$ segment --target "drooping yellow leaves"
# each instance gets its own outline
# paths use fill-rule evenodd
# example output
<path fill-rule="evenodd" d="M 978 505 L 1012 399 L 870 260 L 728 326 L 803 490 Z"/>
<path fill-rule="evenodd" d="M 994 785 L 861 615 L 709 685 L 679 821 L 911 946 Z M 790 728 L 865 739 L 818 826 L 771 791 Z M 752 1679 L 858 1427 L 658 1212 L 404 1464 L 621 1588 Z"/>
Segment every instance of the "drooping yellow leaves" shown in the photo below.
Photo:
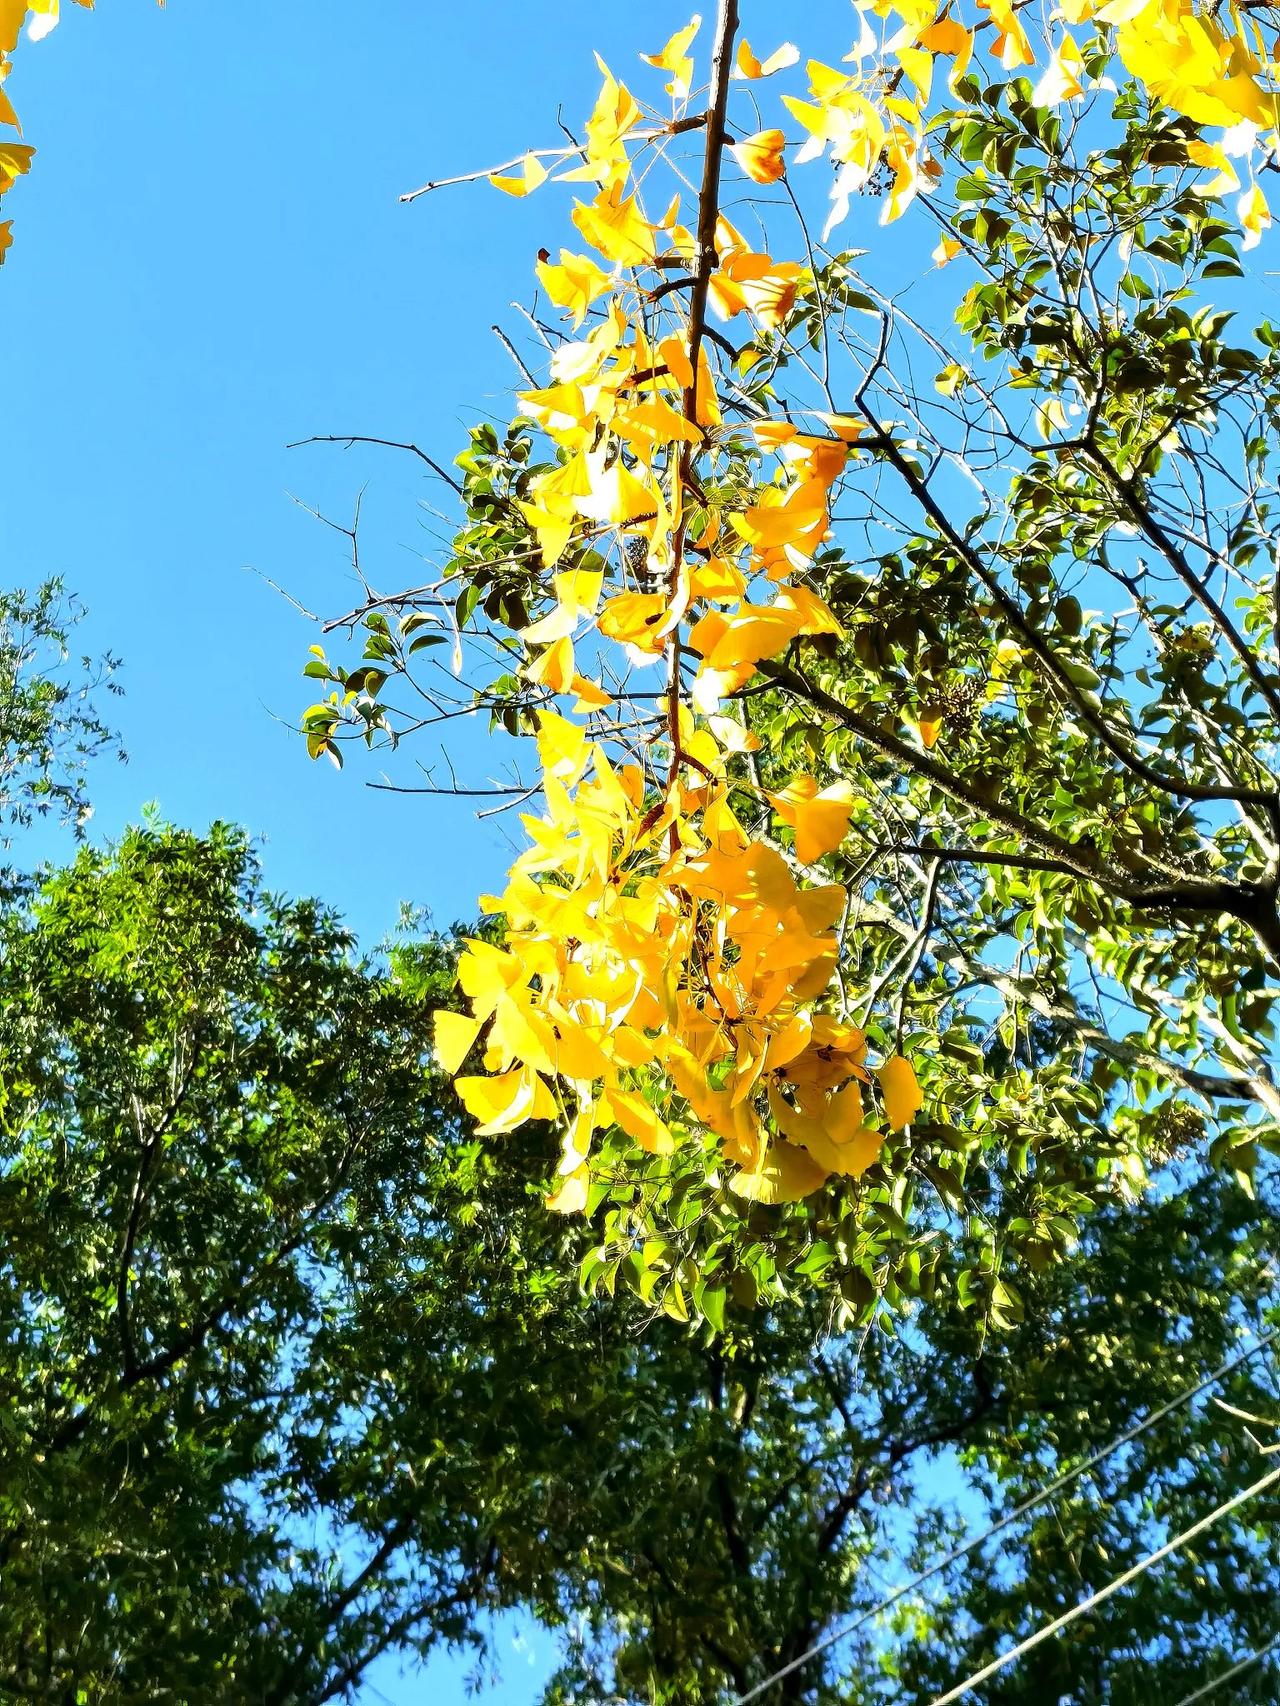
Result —
<path fill-rule="evenodd" d="M 773 1205 L 795 1202 L 811 1195 L 826 1182 L 828 1172 L 803 1150 L 783 1140 L 771 1143 L 756 1167 L 736 1173 L 729 1181 L 731 1190 L 747 1200 Z"/>
<path fill-rule="evenodd" d="M 468 942 L 457 973 L 470 1013 L 436 1015 L 436 1056 L 454 1074 L 477 1052 L 485 1070 L 455 1080 L 478 1132 L 498 1136 L 534 1119 L 557 1122 L 563 1147 L 549 1209 L 581 1214 L 592 1200 L 600 1149 L 661 1161 L 689 1141 L 714 1148 L 736 1195 L 767 1206 L 799 1201 L 834 1179 L 856 1180 L 881 1157 L 884 1117 L 864 1105 L 866 1039 L 829 1011 L 845 890 L 798 875 L 835 851 L 848 833 L 855 802 L 849 783 L 799 774 L 767 799 L 794 840 L 795 858 L 744 830 L 732 807 L 736 766 L 760 741 L 724 701 L 801 637 L 840 637 L 840 624 L 806 577 L 829 529 L 833 493 L 869 424 L 854 416 L 823 414 L 812 432 L 789 420 L 755 420 L 743 437 L 760 477 L 722 497 L 712 476 L 721 455 L 720 343 L 693 325 L 685 296 L 658 287 L 697 256 L 675 200 L 657 220 L 646 212 L 629 155 L 647 140 L 638 105 L 605 66 L 581 164 L 557 176 L 595 186 L 571 213 L 592 254 L 540 258 L 539 282 L 575 329 L 551 356 L 547 381 L 520 394 L 520 411 L 553 447 L 514 501 L 550 577 L 544 601 L 520 632 L 523 677 L 572 711 L 536 711 L 542 807 L 523 816 L 526 841 L 501 892 L 482 903 L 505 918 L 504 943 Z M 925 174 L 917 103 L 890 92 L 877 107 L 851 77 L 810 65 L 817 129 L 852 157 L 888 160 L 901 201 Z M 813 275 L 804 265 L 756 250 L 720 216 L 706 306 L 727 320 L 743 314 L 765 333 L 784 326 Z M 666 657 L 671 681 L 683 656 L 698 662 L 688 699 L 663 704 L 641 765 L 614 732 L 614 696 L 579 672 L 579 653 L 589 643 L 623 646 L 632 665 Z M 767 186 L 784 176 L 784 133 L 765 127 L 732 145 L 746 177 Z M 696 20 L 646 60 L 669 76 L 668 92 L 681 103 L 693 88 Z M 945 45 L 906 44 L 905 71 L 922 101 Z M 891 1127 L 908 1102 L 901 1061 L 881 1068 L 881 1094 Z M 738 73 L 758 80 L 795 62 L 786 46 L 762 62 L 743 47 Z M 503 188 L 520 195 L 544 180 L 535 154 Z"/>
<path fill-rule="evenodd" d="M 642 117 L 640 108 L 628 89 L 617 81 L 597 54 L 596 61 L 604 79 L 596 105 L 586 125 L 585 161 L 582 165 L 561 174 L 561 181 L 595 181 L 605 190 L 618 187 L 625 181 L 629 168 L 626 139 Z"/>

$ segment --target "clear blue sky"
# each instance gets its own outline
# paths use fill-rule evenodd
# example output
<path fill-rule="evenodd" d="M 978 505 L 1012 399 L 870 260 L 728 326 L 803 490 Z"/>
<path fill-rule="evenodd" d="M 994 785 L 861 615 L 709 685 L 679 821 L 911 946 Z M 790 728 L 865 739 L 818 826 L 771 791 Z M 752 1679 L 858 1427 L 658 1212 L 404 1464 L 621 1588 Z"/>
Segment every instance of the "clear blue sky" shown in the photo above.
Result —
<path fill-rule="evenodd" d="M 623 67 L 689 17 L 686 0 L 635 9 L 573 1 L 452 7 L 407 0 L 357 8 L 331 0 L 172 0 L 163 13 L 144 0 L 103 0 L 93 15 L 69 5 L 53 37 L 19 47 L 9 88 L 38 152 L 32 174 L 6 200 L 16 239 L 0 278 L 5 310 L 7 440 L 0 547 L 6 584 L 61 573 L 91 606 L 90 640 L 124 653 L 127 696 L 118 715 L 133 762 L 96 778 L 99 827 L 114 832 L 153 797 L 173 819 L 195 825 L 227 815 L 264 836 L 268 877 L 281 887 L 322 893 L 371 938 L 393 924 L 401 898 L 429 904 L 440 921 L 472 914 L 476 894 L 502 875 L 506 829 L 476 824 L 471 805 L 369 793 L 370 765 L 312 765 L 287 727 L 311 697 L 299 672 L 315 634 L 253 571 L 257 569 L 327 616 L 357 601 L 340 540 L 294 506 L 288 494 L 345 521 L 363 483 L 367 572 L 383 587 L 415 583 L 426 540 L 416 502 L 441 490 L 396 453 L 284 448 L 306 434 L 351 431 L 414 440 L 447 464 L 479 411 L 505 414 L 514 368 L 489 330 L 529 288 L 537 248 L 564 235 L 561 195 L 516 204 L 481 183 L 401 206 L 396 196 L 430 176 L 492 163 L 557 135 L 555 109 L 581 116 L 598 86 L 592 46 Z M 490 754 L 479 728 L 455 749 L 482 769 Z"/>
<path fill-rule="evenodd" d="M 477 412 L 504 415 L 514 370 L 488 328 L 528 291 L 536 250 L 563 238 L 564 200 L 546 195 L 519 205 L 482 185 L 445 191 L 407 208 L 396 197 L 428 177 L 493 163 L 556 136 L 556 105 L 580 119 L 598 86 L 591 47 L 623 74 L 689 16 L 689 0 L 653 0 L 643 8 L 581 0 L 453 5 L 404 0 L 363 7 L 322 0 L 172 0 L 163 13 L 145 0 L 103 0 L 92 15 L 67 4 L 63 25 L 43 44 L 21 43 L 9 87 L 37 153 L 33 174 L 6 198 L 17 240 L 0 277 L 5 317 L 6 446 L 0 540 L 3 582 L 24 585 L 57 573 L 89 603 L 86 644 L 123 653 L 127 694 L 117 714 L 133 762 L 96 776 L 97 834 L 113 834 L 152 799 L 175 821 L 198 827 L 221 815 L 261 835 L 271 883 L 327 897 L 371 941 L 393 925 L 401 899 L 429 905 L 440 922 L 472 915 L 476 893 L 497 883 L 507 861 L 503 828 L 477 824 L 467 804 L 368 793 L 369 766 L 311 765 L 289 727 L 309 698 L 300 670 L 315 633 L 252 569 L 327 615 L 356 602 L 341 542 L 291 503 L 288 494 L 343 519 L 363 483 L 367 572 L 383 588 L 414 583 L 426 541 L 415 503 L 440 491 L 394 453 L 284 448 L 312 433 L 357 432 L 413 441 L 448 463 Z M 748 36 L 766 51 L 801 23 L 841 51 L 849 10 L 837 0 L 813 0 L 800 13 L 759 0 L 745 7 Z M 364 1700 L 460 1702 L 464 1669 L 444 1659 L 417 1680 L 380 1666 Z M 506 1628 L 499 1644 L 506 1681 L 490 1700 L 532 1701 L 550 1649 L 544 1637 Z M 454 750 L 482 772 L 493 752 L 478 728 Z"/>

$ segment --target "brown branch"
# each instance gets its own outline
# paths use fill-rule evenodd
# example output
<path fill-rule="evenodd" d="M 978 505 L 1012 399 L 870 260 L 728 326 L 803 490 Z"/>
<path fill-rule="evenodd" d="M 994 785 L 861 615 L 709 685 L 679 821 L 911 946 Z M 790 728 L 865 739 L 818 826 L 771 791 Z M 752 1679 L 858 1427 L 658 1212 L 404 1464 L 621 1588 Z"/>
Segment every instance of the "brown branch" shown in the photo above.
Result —
<path fill-rule="evenodd" d="M 437 462 L 415 444 L 408 442 L 392 441 L 368 435 L 314 435 L 307 438 L 287 444 L 288 449 L 303 447 L 319 443 L 341 444 L 348 449 L 358 443 L 403 450 L 413 454 L 426 464 L 460 496 L 464 493 L 461 483 Z"/>
<path fill-rule="evenodd" d="M 988 798 L 975 786 L 926 754 L 920 752 L 800 674 L 794 667 L 765 660 L 759 669 L 774 682 L 857 733 L 884 756 L 889 757 L 933 783 L 943 793 L 965 805 L 985 819 L 1001 825 L 1060 864 L 1065 871 L 1086 882 L 1106 884 L 1111 880 L 1093 851 L 1081 848 L 1004 804 Z"/>
<path fill-rule="evenodd" d="M 706 132 L 696 234 L 697 252 L 689 304 L 688 347 L 691 375 L 683 396 L 683 415 L 690 426 L 698 427 L 699 366 L 711 276 L 718 262 L 715 243 L 718 218 L 721 166 L 725 136 L 734 39 L 738 24 L 738 0 L 719 0 L 712 59 L 709 109 L 705 117 Z M 687 439 L 680 446 L 676 472 L 679 516 L 672 538 L 672 558 L 669 583 L 670 602 L 675 602 L 680 583 L 688 524 L 685 497 L 693 481 L 695 445 Z M 666 791 L 675 788 L 682 756 L 680 735 L 681 675 L 681 637 L 677 624 L 668 646 L 667 713 L 671 758 Z M 679 844 L 677 824 L 671 826 L 671 852 L 676 853 Z"/>
<path fill-rule="evenodd" d="M 1138 481 L 1132 476 L 1124 476 L 1106 456 L 1090 442 L 1082 446 L 1086 455 L 1124 505 L 1143 534 L 1162 554 L 1178 576 L 1209 613 L 1274 716 L 1280 719 L 1280 696 L 1243 635 L 1202 577 L 1198 575 L 1184 552 L 1158 518 L 1142 494 Z M 1264 797 L 1274 802 L 1275 794 Z"/>
<path fill-rule="evenodd" d="M 877 449 L 893 467 L 956 556 L 981 583 L 1004 616 L 1096 737 L 1126 769 L 1154 788 L 1180 799 L 1203 801 L 1230 801 L 1275 808 L 1276 791 L 1264 789 L 1205 785 L 1167 776 L 1145 760 L 1117 733 L 1103 713 L 1090 703 L 1084 691 L 1071 679 L 1055 650 L 1029 619 L 1019 602 L 1007 591 L 970 542 L 952 524 L 945 511 L 891 435 L 880 433 L 860 439 L 861 446 Z"/>

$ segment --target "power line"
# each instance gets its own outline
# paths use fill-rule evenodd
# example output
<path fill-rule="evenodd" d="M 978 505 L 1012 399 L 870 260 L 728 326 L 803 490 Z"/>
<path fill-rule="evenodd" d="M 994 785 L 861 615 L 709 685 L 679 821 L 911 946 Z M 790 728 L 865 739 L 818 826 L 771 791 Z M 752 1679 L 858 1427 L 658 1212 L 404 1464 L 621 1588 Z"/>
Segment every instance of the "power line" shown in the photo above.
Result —
<path fill-rule="evenodd" d="M 950 1706 L 985 1681 L 1106 1600 L 1248 1500 L 1280 1480 L 1280 1466 L 1218 1507 L 1191 1527 L 1147 1555 L 1104 1587 L 1035 1632 L 966 1680 L 931 1702 L 929 1706 Z"/>
<path fill-rule="evenodd" d="M 1261 1647 L 1246 1655 L 1229 1668 L 1179 1701 L 1176 1706 L 1191 1706 L 1207 1698 L 1225 1683 L 1240 1675 L 1280 1645 L 1280 1634 Z"/>
<path fill-rule="evenodd" d="M 730 1706 L 747 1706 L 776 1684 L 809 1663 L 815 1657 L 896 1605 L 899 1601 L 1087 1473 L 1176 1410 L 1189 1403 L 1280 1337 L 1280 1322 L 1256 1338 L 1252 1346 L 1233 1355 L 1195 1385 L 1171 1399 L 1070 1470 L 1063 1472 L 1043 1489 L 1019 1504 L 980 1534 L 959 1545 L 892 1592 L 879 1603 L 818 1640 L 810 1648 L 734 1699 Z"/>

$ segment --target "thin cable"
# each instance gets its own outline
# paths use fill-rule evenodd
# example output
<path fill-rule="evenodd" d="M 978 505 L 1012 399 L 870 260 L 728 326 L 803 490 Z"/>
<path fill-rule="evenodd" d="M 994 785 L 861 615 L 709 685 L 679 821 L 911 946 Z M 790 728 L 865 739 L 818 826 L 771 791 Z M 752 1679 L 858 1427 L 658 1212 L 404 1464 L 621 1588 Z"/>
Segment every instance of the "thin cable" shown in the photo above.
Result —
<path fill-rule="evenodd" d="M 815 1642 L 811 1647 L 731 1702 L 731 1706 L 745 1706 L 827 1649 L 897 1604 L 901 1599 L 974 1550 L 1087 1473 L 1170 1414 L 1189 1403 L 1280 1336 L 1280 1322 L 1257 1338 L 1252 1346 L 1233 1355 L 1195 1385 L 1165 1403 L 1074 1468 L 1068 1470 L 988 1527 L 985 1531 L 952 1549 L 936 1562 L 890 1593 L 885 1599 Z"/>
<path fill-rule="evenodd" d="M 1263 1646 L 1248 1654 L 1229 1668 L 1178 1702 L 1176 1706 L 1190 1706 L 1207 1698 L 1221 1686 L 1244 1672 L 1280 1645 L 1280 1635 L 1277 1635 Z"/>
<path fill-rule="evenodd" d="M 966 1680 L 931 1702 L 929 1706 L 950 1706 L 985 1681 L 1038 1646 L 1082 1615 L 1100 1605 L 1162 1560 L 1208 1529 L 1219 1520 L 1268 1487 L 1280 1481 L 1280 1466 L 1237 1494 L 1186 1530 L 1143 1558 L 1104 1587 L 1041 1628 Z"/>

